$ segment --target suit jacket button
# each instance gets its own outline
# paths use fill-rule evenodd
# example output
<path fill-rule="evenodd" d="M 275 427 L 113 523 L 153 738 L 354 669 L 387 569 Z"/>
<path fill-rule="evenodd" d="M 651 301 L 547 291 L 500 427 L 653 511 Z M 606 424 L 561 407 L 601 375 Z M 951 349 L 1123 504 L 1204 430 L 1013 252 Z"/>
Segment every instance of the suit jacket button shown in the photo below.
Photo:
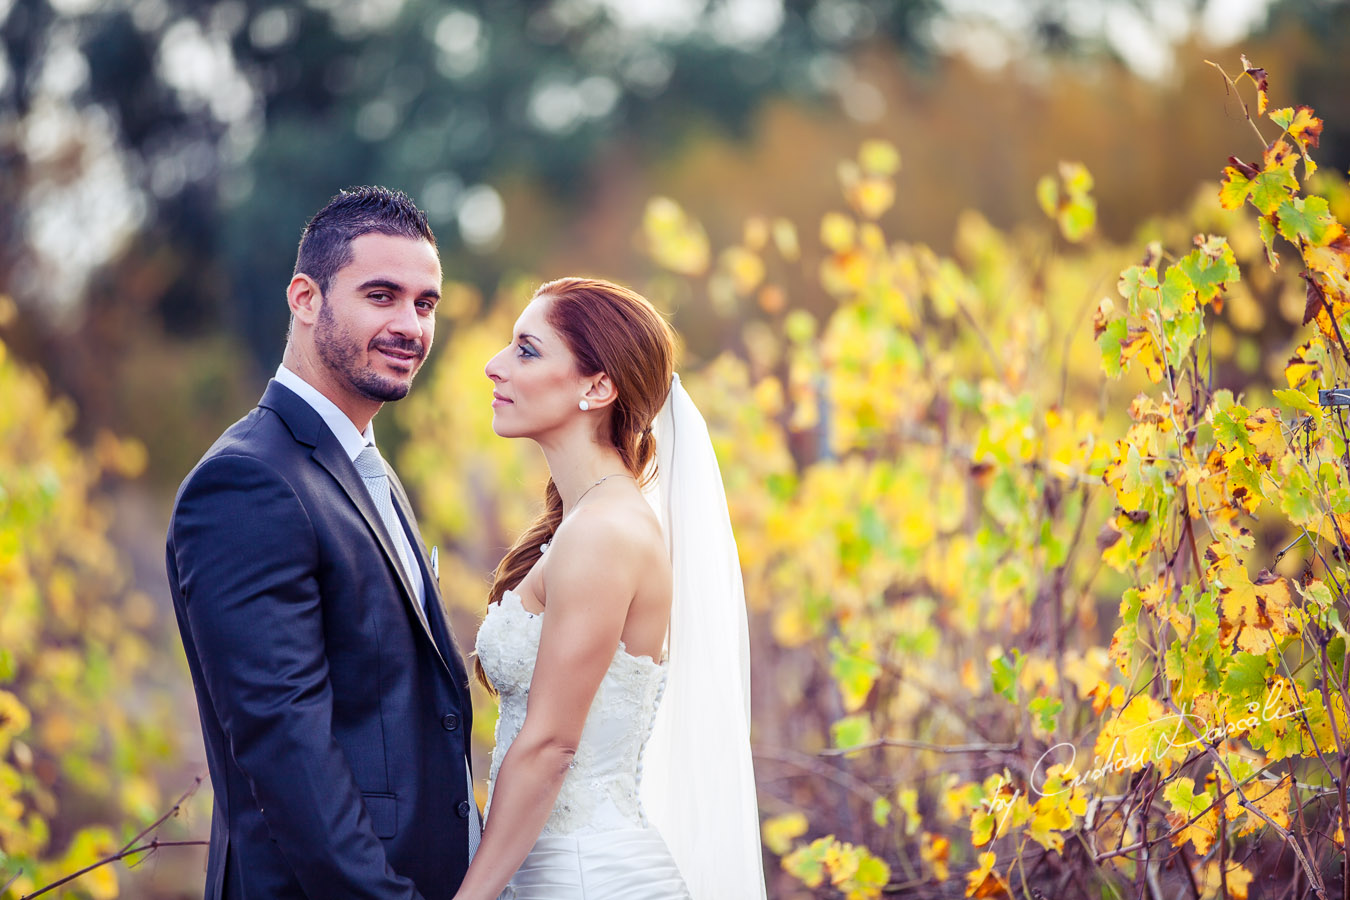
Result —
<path fill-rule="evenodd" d="M 466 800 L 465 801 L 461 801 L 457 808 L 458 816 L 467 820 L 470 809 L 470 803 Z"/>
<path fill-rule="evenodd" d="M 458 729 L 460 721 L 458 716 L 454 714 L 446 714 L 441 721 L 443 728 L 448 731 L 454 731 Z"/>

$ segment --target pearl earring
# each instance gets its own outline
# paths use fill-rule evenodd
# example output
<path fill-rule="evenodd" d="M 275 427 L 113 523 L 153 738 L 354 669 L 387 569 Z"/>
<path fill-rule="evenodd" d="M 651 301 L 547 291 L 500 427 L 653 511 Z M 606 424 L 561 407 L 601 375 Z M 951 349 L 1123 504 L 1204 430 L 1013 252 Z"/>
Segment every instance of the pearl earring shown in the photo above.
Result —
<path fill-rule="evenodd" d="M 583 411 L 589 410 L 589 403 L 583 398 L 579 403 L 579 409 Z"/>

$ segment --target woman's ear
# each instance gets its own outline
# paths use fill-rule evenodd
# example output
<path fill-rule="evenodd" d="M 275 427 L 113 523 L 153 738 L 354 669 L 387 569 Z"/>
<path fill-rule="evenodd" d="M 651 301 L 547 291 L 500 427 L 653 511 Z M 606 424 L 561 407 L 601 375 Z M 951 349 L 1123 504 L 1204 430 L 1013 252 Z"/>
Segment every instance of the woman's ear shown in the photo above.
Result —
<path fill-rule="evenodd" d="M 587 402 L 590 409 L 595 410 L 613 403 L 617 398 L 617 391 L 608 375 L 602 372 L 587 379 L 585 391 L 582 396 Z"/>

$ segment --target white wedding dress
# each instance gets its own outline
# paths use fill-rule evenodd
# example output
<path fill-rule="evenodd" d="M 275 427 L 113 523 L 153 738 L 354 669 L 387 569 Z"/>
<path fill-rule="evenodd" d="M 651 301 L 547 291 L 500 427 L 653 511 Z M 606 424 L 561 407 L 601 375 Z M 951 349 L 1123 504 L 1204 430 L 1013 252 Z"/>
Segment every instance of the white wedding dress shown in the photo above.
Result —
<path fill-rule="evenodd" d="M 501 897 L 519 900 L 688 900 L 689 893 L 663 838 L 647 820 L 639 797 L 643 750 L 651 733 L 666 679 L 667 667 L 646 656 L 631 656 L 621 641 L 591 704 L 572 765 L 566 775 L 553 810 L 539 838 Z M 486 813 L 490 828 L 492 795 L 501 762 L 524 722 L 544 613 L 528 613 L 515 592 L 506 591 L 501 602 L 490 607 L 477 635 L 476 652 L 500 697 Z"/>

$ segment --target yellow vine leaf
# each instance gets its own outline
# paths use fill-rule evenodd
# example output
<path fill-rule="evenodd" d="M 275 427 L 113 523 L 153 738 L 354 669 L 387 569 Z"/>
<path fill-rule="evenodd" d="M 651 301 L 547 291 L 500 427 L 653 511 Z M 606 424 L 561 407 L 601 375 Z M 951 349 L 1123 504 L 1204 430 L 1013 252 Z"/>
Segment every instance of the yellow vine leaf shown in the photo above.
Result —
<path fill-rule="evenodd" d="M 1253 786 L 1249 786 L 1244 790 L 1250 802 L 1286 830 L 1290 826 L 1291 818 L 1289 813 L 1290 795 L 1287 776 L 1273 785 L 1263 782 L 1258 782 Z M 1258 815 L 1248 810 L 1242 809 L 1247 814 L 1243 824 L 1236 832 L 1237 836 L 1249 834 L 1268 827 L 1268 823 Z"/>
<path fill-rule="evenodd" d="M 980 854 L 978 858 L 979 866 L 967 875 L 967 884 L 964 896 L 972 898 L 992 898 L 1009 896 L 1009 890 L 1007 885 L 994 869 L 996 856 L 991 850 Z"/>
<path fill-rule="evenodd" d="M 888 179 L 869 177 L 864 177 L 852 182 L 846 189 L 846 197 L 853 208 L 866 217 L 875 220 L 893 205 L 895 197 L 895 187 Z"/>
<path fill-rule="evenodd" d="M 678 203 L 667 197 L 654 197 L 648 202 L 643 219 L 643 229 L 649 251 L 657 263 L 677 273 L 692 276 L 702 275 L 707 269 L 710 259 L 709 241 L 701 224 L 688 215 Z"/>
<path fill-rule="evenodd" d="M 1305 177 L 1311 177 L 1317 168 L 1307 149 L 1318 147 L 1323 127 L 1323 121 L 1315 115 L 1313 108 L 1303 105 L 1275 110 L 1269 112 L 1269 118 L 1286 131 L 1299 146 L 1305 160 Z"/>
<path fill-rule="evenodd" d="M 1235 644 L 1238 649 L 1260 655 L 1277 646 L 1280 641 L 1299 632 L 1291 607 L 1293 600 L 1289 583 L 1286 579 L 1263 571 L 1254 581 L 1250 579 L 1246 570 L 1233 556 L 1212 545 L 1206 555 L 1214 558 L 1209 570 L 1209 577 L 1220 585 L 1219 594 L 1221 598 L 1220 640 L 1223 645 Z"/>
<path fill-rule="evenodd" d="M 920 856 L 933 872 L 933 876 L 939 883 L 944 882 L 950 877 L 948 862 L 950 853 L 950 840 L 943 835 L 924 831 L 920 845 Z"/>
<path fill-rule="evenodd" d="M 883 139 L 870 139 L 863 142 L 860 148 L 858 158 L 863 171 L 871 175 L 884 176 L 890 176 L 899 171 L 901 164 L 900 154 L 893 144 Z"/>
<path fill-rule="evenodd" d="M 857 231 L 855 221 L 843 213 L 831 212 L 822 217 L 820 234 L 823 245 L 836 253 L 844 253 L 853 249 L 855 243 Z"/>
<path fill-rule="evenodd" d="M 1180 775 L 1164 787 L 1163 798 L 1173 808 L 1166 816 L 1167 823 L 1178 832 L 1170 838 L 1175 846 L 1181 846 L 1189 841 L 1193 844 L 1197 853 L 1203 855 L 1208 852 L 1217 835 L 1218 819 L 1217 808 L 1203 812 L 1217 797 L 1210 788 L 1199 792 L 1194 792 L 1194 779 Z"/>
<path fill-rule="evenodd" d="M 1120 344 L 1122 369 L 1127 368 L 1129 362 L 1137 359 L 1143 366 L 1146 375 L 1151 382 L 1158 383 L 1162 381 L 1164 369 L 1163 359 L 1155 339 L 1150 331 L 1143 327 L 1128 327 L 1125 340 Z"/>
<path fill-rule="evenodd" d="M 805 834 L 808 829 L 808 821 L 805 815 L 799 810 L 766 819 L 762 827 L 762 833 L 765 843 L 773 853 L 779 856 L 787 854 L 791 847 L 793 840 Z"/>
<path fill-rule="evenodd" d="M 743 297 L 749 296 L 765 277 L 765 266 L 759 255 L 751 250 L 741 246 L 733 246 L 724 250 L 719 259 L 720 268 L 727 272 L 737 294 Z"/>
<path fill-rule="evenodd" d="M 1223 878 L 1220 877 L 1220 865 L 1218 860 L 1207 860 L 1204 865 L 1196 885 L 1201 891 L 1201 895 L 1207 897 L 1218 897 L 1221 885 L 1226 883 L 1228 896 L 1232 900 L 1248 900 L 1250 886 L 1255 876 L 1240 863 L 1228 861 Z"/>

